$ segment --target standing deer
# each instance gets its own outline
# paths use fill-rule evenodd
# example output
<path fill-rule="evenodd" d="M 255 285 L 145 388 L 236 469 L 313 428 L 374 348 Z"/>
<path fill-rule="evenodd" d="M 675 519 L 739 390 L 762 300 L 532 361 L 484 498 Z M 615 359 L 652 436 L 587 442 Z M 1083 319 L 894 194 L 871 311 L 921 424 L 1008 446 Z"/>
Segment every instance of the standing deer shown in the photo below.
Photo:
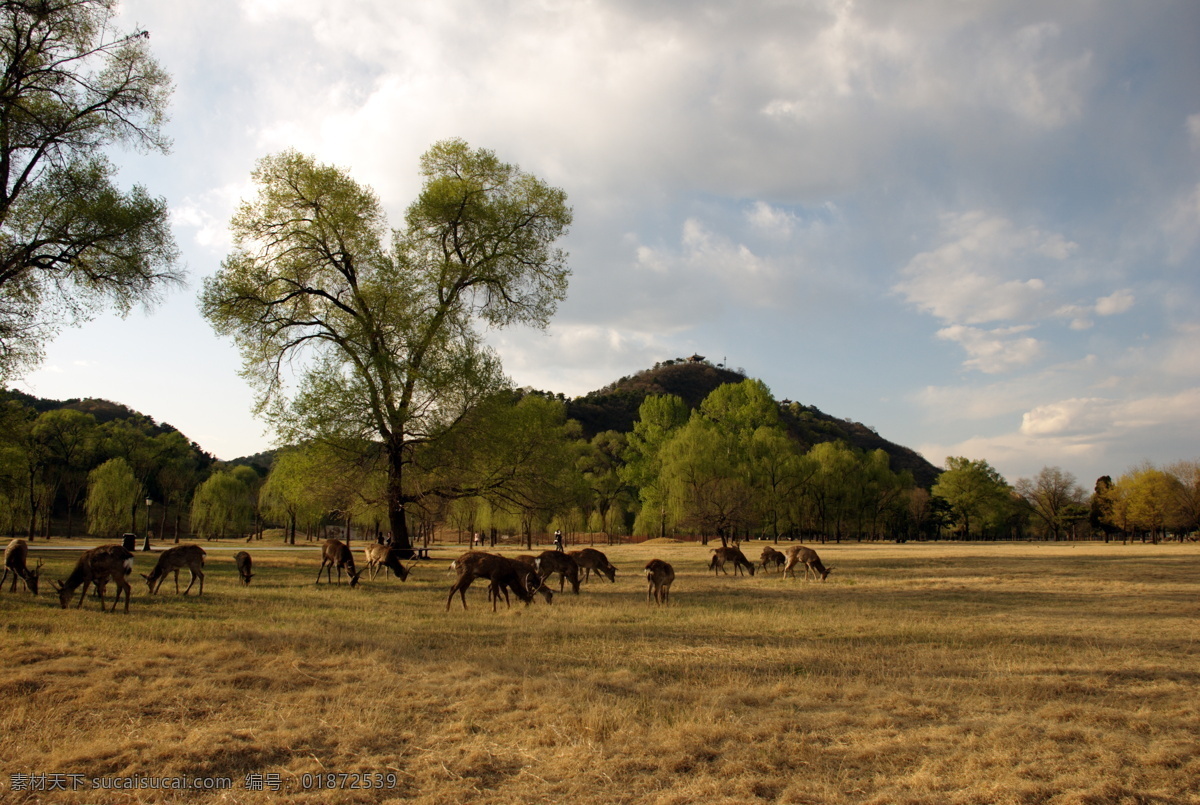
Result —
<path fill-rule="evenodd" d="M 371 543 L 364 546 L 363 550 L 367 565 L 367 569 L 371 574 L 370 579 L 374 580 L 381 566 L 390 569 L 392 573 L 403 581 L 407 579 L 410 571 L 400 562 L 398 553 L 387 545 L 376 543 Z"/>
<path fill-rule="evenodd" d="M 786 562 L 786 556 L 781 552 L 769 546 L 765 546 L 762 550 L 760 558 L 760 563 L 763 570 L 766 571 L 773 565 L 777 570 L 783 568 Z"/>
<path fill-rule="evenodd" d="M 39 591 L 39 577 L 44 561 L 40 559 L 34 569 L 30 571 L 27 566 L 28 546 L 24 539 L 12 539 L 4 551 L 4 575 L 0 579 L 0 590 L 11 571 L 13 577 L 10 592 L 15 592 L 17 582 L 20 578 L 28 590 L 36 596 Z"/>
<path fill-rule="evenodd" d="M 537 593 L 542 595 L 547 604 L 552 604 L 553 593 L 548 586 L 544 584 L 537 571 L 536 557 L 529 555 L 518 555 L 513 559 L 526 567 L 526 573 L 522 578 L 531 593 Z"/>
<path fill-rule="evenodd" d="M 585 548 L 580 550 L 568 552 L 570 556 L 575 559 L 577 564 L 584 572 L 584 582 L 590 580 L 590 576 L 593 571 L 608 578 L 611 582 L 615 583 L 616 568 L 611 564 L 604 553 L 593 548 Z"/>
<path fill-rule="evenodd" d="M 713 555 L 709 568 L 714 570 L 714 576 L 719 569 L 722 573 L 728 574 L 724 567 L 727 562 L 733 563 L 735 570 L 735 575 L 741 573 L 745 569 L 752 577 L 755 572 L 755 568 L 738 548 L 724 547 L 712 550 Z"/>
<path fill-rule="evenodd" d="M 252 562 L 250 554 L 245 551 L 239 551 L 234 555 L 237 571 L 241 580 L 244 585 L 248 585 L 254 574 L 252 572 Z"/>
<path fill-rule="evenodd" d="M 502 590 L 505 596 L 506 604 L 510 606 L 507 590 L 511 589 L 516 596 L 527 605 L 532 601 L 532 596 L 523 580 L 527 572 L 526 566 L 514 560 L 494 554 L 475 551 L 471 551 L 464 554 L 451 564 L 451 568 L 458 573 L 458 578 L 450 589 L 447 601 L 446 610 L 450 608 L 455 592 L 459 593 L 463 608 L 466 609 L 465 592 L 477 577 L 490 580 L 489 591 L 493 606 L 493 612 L 497 611 L 497 603 Z"/>
<path fill-rule="evenodd" d="M 645 567 L 645 574 L 649 583 L 648 594 L 648 601 L 652 600 L 661 605 L 665 604 L 668 598 L 670 587 L 674 580 L 675 574 L 672 565 L 660 559 L 652 559 Z"/>
<path fill-rule="evenodd" d="M 75 589 L 82 587 L 79 602 L 76 608 L 80 608 L 85 597 L 89 584 L 95 584 L 100 598 L 102 612 L 104 610 L 104 589 L 109 578 L 113 579 L 117 587 L 117 591 L 111 611 L 115 612 L 116 606 L 120 599 L 122 590 L 125 594 L 125 612 L 128 613 L 131 586 L 125 577 L 133 571 L 133 554 L 120 545 L 105 545 L 88 550 L 81 555 L 71 573 L 64 582 L 53 582 L 58 593 L 61 607 L 65 609 Z"/>
<path fill-rule="evenodd" d="M 316 578 L 316 583 L 319 584 L 321 571 L 326 571 L 327 583 L 332 583 L 332 570 L 335 565 L 337 569 L 337 584 L 341 584 L 342 568 L 346 569 L 349 579 L 349 585 L 352 589 L 358 585 L 360 573 L 356 569 L 353 557 L 349 547 L 337 539 L 330 539 L 325 541 L 322 550 L 322 562 Z"/>
<path fill-rule="evenodd" d="M 179 571 L 185 567 L 189 569 L 192 578 L 183 594 L 186 596 L 198 578 L 200 582 L 199 596 L 203 594 L 204 577 L 203 568 L 206 552 L 199 545 L 182 545 L 170 548 L 159 555 L 156 565 L 149 575 L 142 574 L 148 585 L 150 594 L 156 594 L 168 573 L 173 573 L 177 594 L 179 594 Z"/>
<path fill-rule="evenodd" d="M 795 577 L 794 568 L 799 564 L 803 564 L 805 568 L 805 579 L 808 580 L 810 572 L 815 576 L 819 575 L 822 581 L 826 580 L 832 569 L 825 567 L 815 551 L 805 546 L 793 546 L 787 550 L 787 561 L 784 568 L 784 576 Z"/>
<path fill-rule="evenodd" d="M 580 594 L 579 565 L 571 555 L 557 551 L 549 550 L 541 553 L 535 560 L 539 576 L 544 583 L 551 574 L 558 573 L 560 577 L 560 591 L 562 593 L 566 580 L 570 580 L 574 594 Z"/>

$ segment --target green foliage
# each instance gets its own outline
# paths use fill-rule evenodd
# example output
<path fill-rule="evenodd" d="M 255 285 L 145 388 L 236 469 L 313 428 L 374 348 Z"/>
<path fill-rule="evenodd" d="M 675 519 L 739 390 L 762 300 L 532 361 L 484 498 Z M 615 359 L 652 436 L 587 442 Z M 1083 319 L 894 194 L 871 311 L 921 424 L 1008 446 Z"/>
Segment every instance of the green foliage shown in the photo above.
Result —
<path fill-rule="evenodd" d="M 111 458 L 89 473 L 86 506 L 90 532 L 96 536 L 113 537 L 121 534 L 129 523 L 128 517 L 132 508 L 136 506 L 142 493 L 142 487 L 128 463 L 123 458 Z"/>
<path fill-rule="evenodd" d="M 1000 526 L 1010 513 L 1013 501 L 1011 488 L 998 472 L 985 460 L 972 460 L 962 457 L 947 457 L 946 468 L 931 491 L 933 495 L 945 501 L 949 508 L 953 522 L 963 537 L 969 539 L 974 534 L 973 527 L 981 529 Z"/>
<path fill-rule="evenodd" d="M 568 273 L 563 252 L 553 246 L 572 220 L 563 192 L 457 139 L 436 144 L 421 158 L 422 192 L 406 213 L 406 229 L 393 232 L 385 245 L 385 221 L 377 196 L 340 170 L 294 152 L 265 157 L 253 174 L 259 195 L 241 206 L 231 225 L 235 247 L 216 276 L 206 280 L 201 300 L 204 313 L 218 333 L 232 337 L 243 355 L 243 373 L 257 389 L 257 411 L 266 415 L 286 442 L 320 440 L 335 445 L 380 444 L 386 479 L 386 507 L 398 546 L 410 546 L 405 508 L 429 496 L 456 496 L 463 490 L 442 490 L 428 484 L 418 490 L 406 477 L 418 449 L 449 437 L 475 408 L 505 384 L 497 358 L 481 341 L 476 322 L 500 326 L 518 322 L 543 327 L 565 293 Z M 299 373 L 299 387 L 293 391 L 284 387 L 283 365 Z"/>
<path fill-rule="evenodd" d="M 166 152 L 168 143 L 161 133 L 171 81 L 150 55 L 145 31 L 126 33 L 112 28 L 116 0 L 13 0 L 0 7 L 0 53 L 4 77 L 0 101 L 0 293 L 0 381 L 38 362 L 45 342 L 64 324 L 86 319 L 105 306 L 125 314 L 136 304 L 151 304 L 165 286 L 182 280 L 173 267 L 177 257 L 164 200 L 150 197 L 141 186 L 124 193 L 113 184 L 116 172 L 104 153 L 116 142 Z"/>
<path fill-rule="evenodd" d="M 200 485 L 194 496 L 191 509 L 191 525 L 194 533 L 204 538 L 218 538 L 243 535 L 249 531 L 253 512 L 251 500 L 251 489 L 244 483 L 247 479 L 234 472 L 221 470 L 215 473 Z"/>

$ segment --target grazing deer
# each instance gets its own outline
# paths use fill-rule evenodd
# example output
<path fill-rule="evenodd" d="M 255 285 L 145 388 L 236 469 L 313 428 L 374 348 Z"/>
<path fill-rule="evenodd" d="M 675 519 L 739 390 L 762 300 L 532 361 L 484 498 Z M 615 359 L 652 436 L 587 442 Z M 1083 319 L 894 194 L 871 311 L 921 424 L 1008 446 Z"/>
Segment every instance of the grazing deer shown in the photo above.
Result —
<path fill-rule="evenodd" d="M 371 574 L 370 578 L 374 580 L 381 566 L 390 569 L 395 576 L 405 581 L 409 574 L 409 570 L 403 566 L 399 559 L 399 555 L 390 546 L 377 543 L 371 543 L 364 546 L 363 550 L 367 565 L 367 569 Z"/>
<path fill-rule="evenodd" d="M 557 551 L 549 550 L 541 553 L 535 560 L 538 573 L 544 584 L 550 575 L 558 573 L 560 577 L 560 591 L 562 593 L 566 580 L 570 580 L 574 594 L 580 594 L 579 565 L 571 555 Z"/>
<path fill-rule="evenodd" d="M 724 567 L 727 562 L 733 563 L 735 570 L 735 575 L 741 573 L 745 569 L 752 577 L 755 572 L 755 568 L 738 548 L 725 547 L 712 550 L 713 555 L 709 568 L 714 570 L 714 576 L 719 569 L 722 573 L 728 574 Z"/>
<path fill-rule="evenodd" d="M 787 550 L 787 561 L 784 568 L 784 576 L 795 577 L 794 568 L 799 564 L 803 564 L 805 568 L 805 579 L 808 580 L 810 572 L 815 576 L 819 575 L 822 581 L 826 580 L 832 569 L 825 567 L 815 551 L 805 546 L 793 546 Z"/>
<path fill-rule="evenodd" d="M 649 583 L 648 594 L 648 601 L 652 600 L 661 605 L 665 604 L 668 598 L 670 587 L 674 580 L 675 574 L 672 565 L 660 559 L 652 559 L 645 567 L 645 574 Z"/>
<path fill-rule="evenodd" d="M 497 609 L 497 603 L 502 590 L 505 596 L 506 604 L 510 606 L 507 590 L 511 589 L 516 596 L 527 605 L 532 601 L 532 596 L 523 580 L 527 572 L 526 566 L 514 560 L 494 554 L 475 551 L 464 553 L 450 565 L 458 574 L 458 578 L 450 589 L 447 601 L 446 610 L 450 608 L 455 592 L 459 593 L 464 611 L 466 609 L 465 592 L 477 577 L 490 580 L 489 591 L 494 613 Z"/>
<path fill-rule="evenodd" d="M 254 574 L 252 572 L 252 560 L 250 554 L 245 551 L 240 551 L 235 554 L 234 559 L 239 576 L 244 585 L 249 585 L 250 581 Z"/>
<path fill-rule="evenodd" d="M 513 560 L 525 566 L 526 570 L 523 580 L 531 593 L 537 593 L 542 595 L 547 604 L 552 604 L 553 593 L 548 586 L 544 584 L 537 571 L 536 557 L 529 555 L 518 555 Z"/>
<path fill-rule="evenodd" d="M 125 594 L 125 612 L 128 613 L 131 586 L 125 577 L 133 571 L 133 554 L 119 545 L 104 545 L 86 551 L 79 558 L 74 569 L 64 582 L 53 582 L 58 593 L 61 607 L 65 609 L 75 589 L 82 587 L 79 602 L 76 608 L 80 608 L 86 594 L 89 584 L 95 584 L 100 598 L 101 608 L 104 612 L 104 591 L 109 578 L 113 579 L 117 587 L 117 591 L 111 611 L 115 612 L 116 606 L 120 599 L 122 590 Z"/>
<path fill-rule="evenodd" d="M 12 539 L 4 551 L 4 573 L 0 580 L 0 590 L 11 571 L 13 577 L 10 592 L 15 592 L 18 579 L 23 581 L 27 589 L 36 596 L 39 591 L 39 577 L 44 561 L 40 559 L 34 569 L 30 571 L 27 566 L 28 546 L 24 539 Z"/>
<path fill-rule="evenodd" d="M 769 546 L 765 546 L 762 550 L 760 558 L 760 563 L 763 570 L 767 571 L 772 565 L 777 569 L 782 569 L 786 563 L 786 558 L 785 554 Z"/>
<path fill-rule="evenodd" d="M 177 594 L 179 594 L 179 571 L 185 567 L 189 569 L 191 576 L 190 582 L 183 594 L 186 596 L 198 578 L 200 582 L 199 596 L 203 594 L 204 574 L 202 570 L 206 553 L 199 545 L 182 545 L 170 548 L 159 555 L 156 565 L 149 575 L 142 574 L 148 585 L 150 594 L 156 594 L 168 573 L 173 573 Z"/>
<path fill-rule="evenodd" d="M 349 547 L 337 539 L 330 539 L 325 541 L 322 550 L 322 563 L 318 571 L 316 583 L 319 584 L 321 571 L 326 571 L 327 583 L 332 583 L 332 570 L 335 565 L 337 569 L 337 584 L 341 584 L 342 568 L 346 569 L 349 579 L 349 585 L 352 589 L 358 585 L 360 573 L 356 569 L 353 557 Z"/>
<path fill-rule="evenodd" d="M 581 550 L 568 552 L 570 556 L 575 559 L 577 564 L 584 572 L 584 582 L 590 580 L 590 575 L 594 570 L 598 575 L 602 574 L 612 582 L 615 583 L 616 568 L 611 564 L 604 553 L 592 548 L 585 548 Z"/>

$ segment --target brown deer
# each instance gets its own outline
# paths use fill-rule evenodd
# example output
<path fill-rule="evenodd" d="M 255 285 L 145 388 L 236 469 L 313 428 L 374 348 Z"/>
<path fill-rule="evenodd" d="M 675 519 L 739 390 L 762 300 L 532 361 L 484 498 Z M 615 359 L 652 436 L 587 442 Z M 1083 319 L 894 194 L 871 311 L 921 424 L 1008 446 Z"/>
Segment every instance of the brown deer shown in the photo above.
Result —
<path fill-rule="evenodd" d="M 604 553 L 592 548 L 585 548 L 580 550 L 568 552 L 570 556 L 575 559 L 577 564 L 584 572 L 584 581 L 590 581 L 590 574 L 594 571 L 599 575 L 603 575 L 615 584 L 616 568 L 611 564 Z"/>
<path fill-rule="evenodd" d="M 749 562 L 740 549 L 731 547 L 713 549 L 713 555 L 709 568 L 714 570 L 714 576 L 719 569 L 722 573 L 729 574 L 725 569 L 725 563 L 732 563 L 735 568 L 735 575 L 743 572 L 743 567 L 752 577 L 755 572 L 755 566 Z"/>
<path fill-rule="evenodd" d="M 669 594 L 670 587 L 674 580 L 675 574 L 672 565 L 660 559 L 652 559 L 645 567 L 645 574 L 649 583 L 648 594 L 648 601 L 652 600 L 661 605 L 666 604 Z"/>
<path fill-rule="evenodd" d="M 52 582 L 58 593 L 61 607 L 65 609 L 75 589 L 82 587 L 79 602 L 76 608 L 80 608 L 85 597 L 89 584 L 95 584 L 100 598 L 102 612 L 104 610 L 104 592 L 108 579 L 112 578 L 118 587 L 111 611 L 115 612 L 116 606 L 120 599 L 122 590 L 125 594 L 125 612 L 128 613 L 131 586 L 125 577 L 133 571 L 133 554 L 120 545 L 104 545 L 85 551 L 79 558 L 74 569 L 64 582 Z"/>
<path fill-rule="evenodd" d="M 12 539 L 4 551 L 4 573 L 0 580 L 0 590 L 11 571 L 13 577 L 10 592 L 15 592 L 18 579 L 22 580 L 26 588 L 36 596 L 39 591 L 39 577 L 44 561 L 40 559 L 34 569 L 30 571 L 27 566 L 28 546 L 24 539 Z"/>
<path fill-rule="evenodd" d="M 769 546 L 765 546 L 762 550 L 760 558 L 760 563 L 763 570 L 766 571 L 772 566 L 778 569 L 782 569 L 786 563 L 786 558 L 785 554 Z"/>
<path fill-rule="evenodd" d="M 353 556 L 348 546 L 337 539 L 326 539 L 322 549 L 322 562 L 316 578 L 316 583 L 319 584 L 321 571 L 326 571 L 327 583 L 332 583 L 332 570 L 336 565 L 337 573 L 337 584 L 341 585 L 342 568 L 346 569 L 349 579 L 349 585 L 351 589 L 358 585 L 360 573 L 356 569 Z"/>
<path fill-rule="evenodd" d="M 244 585 L 249 585 L 250 581 L 254 575 L 252 571 L 252 560 L 250 554 L 245 551 L 239 551 L 234 555 L 234 559 L 239 577 Z"/>
<path fill-rule="evenodd" d="M 548 586 L 544 584 L 537 571 L 536 557 L 529 555 L 518 555 L 513 559 L 526 567 L 527 571 L 523 579 L 531 593 L 537 593 L 542 595 L 547 604 L 552 604 L 553 593 Z"/>
<path fill-rule="evenodd" d="M 815 551 L 805 546 L 793 546 L 787 550 L 787 561 L 784 567 L 784 576 L 795 577 L 794 568 L 799 564 L 803 564 L 805 568 L 805 579 L 808 580 L 810 572 L 815 576 L 819 575 L 822 581 L 826 580 L 832 569 L 825 567 Z"/>
<path fill-rule="evenodd" d="M 364 546 L 363 550 L 367 565 L 367 569 L 371 574 L 370 579 L 374 580 L 381 566 L 390 569 L 394 575 L 404 581 L 408 578 L 409 569 L 405 568 L 400 561 L 399 556 L 390 546 L 377 543 L 371 543 Z"/>
<path fill-rule="evenodd" d="M 150 574 L 142 574 L 148 585 L 150 595 L 156 594 L 168 573 L 173 573 L 177 594 L 179 594 L 179 573 L 182 568 L 188 568 L 191 574 L 191 579 L 187 588 L 182 595 L 186 596 L 198 578 L 200 582 L 199 596 L 203 595 L 204 576 L 203 569 L 206 552 L 200 546 L 192 544 L 173 547 L 161 553 L 154 568 Z"/>
<path fill-rule="evenodd" d="M 506 604 L 510 606 L 507 590 L 511 589 L 516 596 L 527 605 L 532 601 L 532 596 L 523 580 L 527 572 L 527 566 L 514 560 L 494 554 L 470 550 L 451 563 L 451 568 L 458 573 L 458 578 L 450 589 L 446 606 L 448 612 L 455 593 L 459 593 L 463 608 L 466 609 L 465 592 L 478 577 L 490 580 L 489 591 L 494 613 L 497 609 L 497 603 L 502 590 L 505 596 Z"/>
<path fill-rule="evenodd" d="M 562 593 L 566 580 L 570 580 L 574 594 L 580 593 L 579 565 L 573 557 L 566 553 L 550 550 L 541 553 L 535 560 L 539 577 L 545 582 L 553 573 L 558 573 L 560 577 L 560 591 Z"/>

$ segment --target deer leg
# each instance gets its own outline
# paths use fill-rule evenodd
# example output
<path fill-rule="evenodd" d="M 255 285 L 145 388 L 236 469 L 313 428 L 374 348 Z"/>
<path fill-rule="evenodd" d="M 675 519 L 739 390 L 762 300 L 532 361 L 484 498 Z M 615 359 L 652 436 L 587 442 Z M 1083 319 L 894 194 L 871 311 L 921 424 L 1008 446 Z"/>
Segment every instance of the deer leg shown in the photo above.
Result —
<path fill-rule="evenodd" d="M 467 609 L 465 598 L 465 589 L 470 586 L 471 581 L 464 576 L 460 576 L 452 586 L 449 593 L 447 601 L 446 610 L 449 611 L 455 592 L 459 593 L 464 611 Z"/>
<path fill-rule="evenodd" d="M 322 564 L 318 570 L 318 573 L 316 577 L 316 584 L 319 585 L 320 573 L 326 568 L 326 564 L 323 559 Z"/>
<path fill-rule="evenodd" d="M 131 586 L 123 576 L 114 578 L 117 586 L 117 591 L 115 595 L 113 606 L 111 611 L 115 612 L 116 606 L 120 599 L 122 590 L 125 592 L 125 612 L 128 613 Z"/>
<path fill-rule="evenodd" d="M 82 587 L 80 598 L 76 608 L 81 608 L 89 583 L 85 581 Z M 97 584 L 97 592 L 99 592 L 99 587 Z"/>
<path fill-rule="evenodd" d="M 191 574 L 191 578 L 188 586 L 185 590 L 184 593 L 185 597 L 190 591 L 197 578 L 196 571 L 189 569 Z"/>

